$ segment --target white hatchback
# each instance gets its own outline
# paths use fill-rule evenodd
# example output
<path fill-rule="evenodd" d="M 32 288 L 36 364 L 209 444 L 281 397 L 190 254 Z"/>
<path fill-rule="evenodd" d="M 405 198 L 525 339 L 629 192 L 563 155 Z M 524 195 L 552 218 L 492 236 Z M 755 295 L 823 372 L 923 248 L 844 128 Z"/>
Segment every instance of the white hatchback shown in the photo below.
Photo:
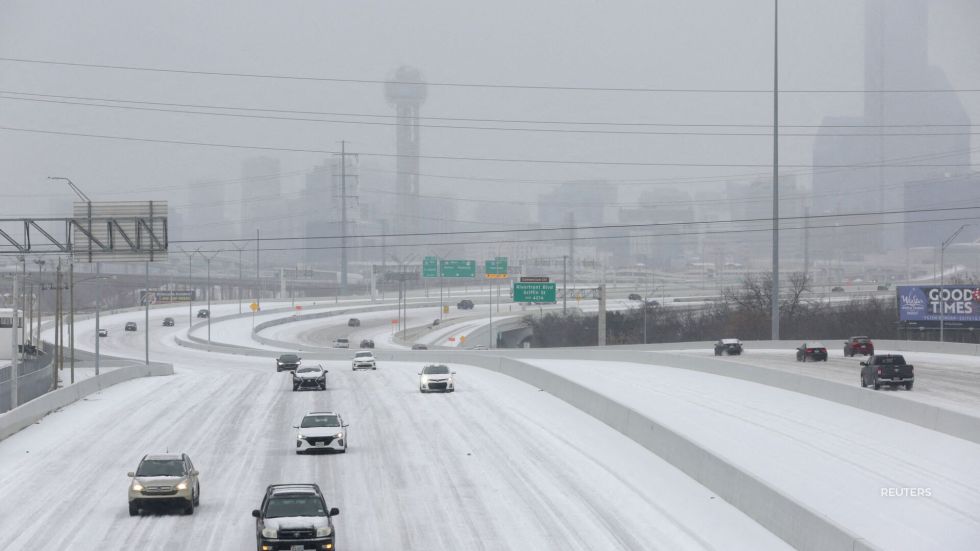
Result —
<path fill-rule="evenodd" d="M 296 438 L 296 454 L 318 451 L 337 451 L 341 453 L 346 453 L 348 444 L 347 426 L 339 414 L 332 412 L 311 412 L 306 414 L 300 422 L 292 428 L 299 429 Z"/>
<path fill-rule="evenodd" d="M 367 369 L 376 370 L 376 360 L 372 351 L 359 351 L 356 352 L 352 362 L 352 370 Z"/>

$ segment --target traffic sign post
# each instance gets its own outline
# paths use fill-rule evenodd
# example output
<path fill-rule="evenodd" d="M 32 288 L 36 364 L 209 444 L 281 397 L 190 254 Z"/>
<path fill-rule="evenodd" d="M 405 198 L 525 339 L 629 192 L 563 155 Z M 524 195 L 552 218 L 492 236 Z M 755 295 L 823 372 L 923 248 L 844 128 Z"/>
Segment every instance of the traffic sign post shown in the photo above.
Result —
<path fill-rule="evenodd" d="M 556 302 L 556 284 L 549 282 L 515 282 L 513 285 L 513 302 L 552 303 Z"/>

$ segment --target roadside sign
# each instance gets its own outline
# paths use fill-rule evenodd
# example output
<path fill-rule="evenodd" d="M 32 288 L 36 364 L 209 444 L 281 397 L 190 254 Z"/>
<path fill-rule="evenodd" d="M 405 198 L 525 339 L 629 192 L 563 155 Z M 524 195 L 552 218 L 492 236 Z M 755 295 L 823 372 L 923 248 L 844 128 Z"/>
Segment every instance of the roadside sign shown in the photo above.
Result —
<path fill-rule="evenodd" d="M 494 260 L 485 260 L 485 273 L 489 278 L 493 274 L 497 275 L 501 274 L 506 275 L 508 272 L 508 259 L 505 257 L 496 257 Z"/>
<path fill-rule="evenodd" d="M 513 285 L 513 302 L 552 303 L 556 302 L 556 283 L 542 282 L 515 282 Z"/>
<path fill-rule="evenodd" d="M 397 319 L 392 319 L 390 323 L 394 325 L 399 323 L 399 320 Z"/>
<path fill-rule="evenodd" d="M 456 337 L 455 336 L 451 336 L 447 339 L 451 342 L 455 342 L 456 341 Z"/>
<path fill-rule="evenodd" d="M 487 273 L 484 277 L 491 279 L 505 279 L 509 277 L 508 274 L 504 273 L 499 274 L 493 273 Z"/>
<path fill-rule="evenodd" d="M 443 309 L 442 307 L 443 313 L 448 313 L 449 311 L 449 306 L 447 305 L 443 305 Z"/>
<path fill-rule="evenodd" d="M 455 278 L 474 278 L 476 274 L 476 260 L 442 260 L 440 263 L 440 269 L 442 277 Z"/>
<path fill-rule="evenodd" d="M 258 304 L 254 302 L 250 304 L 249 307 L 252 312 L 255 312 L 259 310 L 260 308 L 259 304 Z"/>
<path fill-rule="evenodd" d="M 520 278 L 520 282 L 535 283 L 546 283 L 550 281 L 550 278 L 547 276 L 523 276 Z"/>
<path fill-rule="evenodd" d="M 428 256 L 423 258 L 422 271 L 422 277 L 427 278 L 434 278 L 439 277 L 438 268 L 438 258 L 434 256 Z"/>
<path fill-rule="evenodd" d="M 466 338 L 464 334 L 462 337 L 461 335 L 459 339 L 462 344 L 463 341 L 464 343 Z"/>
<path fill-rule="evenodd" d="M 294 309 L 298 311 L 303 309 L 303 306 L 301 305 L 295 305 Z"/>

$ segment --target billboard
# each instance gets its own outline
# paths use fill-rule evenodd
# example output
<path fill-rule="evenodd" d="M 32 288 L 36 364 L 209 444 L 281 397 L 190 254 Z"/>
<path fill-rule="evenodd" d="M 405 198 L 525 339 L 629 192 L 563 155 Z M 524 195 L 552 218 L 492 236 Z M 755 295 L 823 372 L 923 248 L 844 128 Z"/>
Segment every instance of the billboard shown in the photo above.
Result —
<path fill-rule="evenodd" d="M 980 326 L 980 288 L 962 285 L 947 285 L 943 287 L 937 286 L 900 286 L 896 288 L 900 322 L 918 322 L 923 325 L 938 325 L 940 320 L 949 325 Z"/>

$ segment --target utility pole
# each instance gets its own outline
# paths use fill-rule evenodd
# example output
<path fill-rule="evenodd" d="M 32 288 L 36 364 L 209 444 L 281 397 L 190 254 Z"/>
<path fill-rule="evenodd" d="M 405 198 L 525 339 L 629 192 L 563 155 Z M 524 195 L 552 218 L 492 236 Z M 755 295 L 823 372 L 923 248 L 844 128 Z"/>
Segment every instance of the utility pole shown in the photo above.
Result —
<path fill-rule="evenodd" d="M 149 343 L 149 305 L 150 301 L 149 276 L 149 262 L 145 261 L 145 283 L 146 293 L 144 294 L 145 310 L 144 332 L 145 336 L 145 362 L 148 367 L 150 362 L 149 357 L 150 344 Z"/>
<path fill-rule="evenodd" d="M 74 263 L 73 260 L 69 263 L 69 299 L 70 305 L 69 312 L 69 336 L 70 358 L 70 379 L 72 385 L 75 381 L 75 355 L 74 332 L 75 325 L 74 316 L 75 309 L 74 290 Z"/>
<path fill-rule="evenodd" d="M 341 275 L 340 288 L 341 294 L 347 295 L 348 275 L 347 227 L 347 212 L 346 171 L 346 158 L 345 141 L 341 140 L 341 145 L 341 235 Z"/>
<path fill-rule="evenodd" d="M 16 330 L 19 322 L 23 328 L 23 315 L 18 313 L 18 278 L 15 273 L 13 281 L 13 288 L 12 297 L 13 301 L 12 308 L 12 313 L 13 325 L 11 333 L 11 370 L 10 374 L 11 386 L 11 410 L 18 406 L 18 394 L 19 374 L 17 334 Z"/>
<path fill-rule="evenodd" d="M 260 306 L 261 294 L 260 264 L 260 231 L 257 227 L 256 232 L 256 294 L 255 303 Z"/>
<path fill-rule="evenodd" d="M 810 209 L 808 205 L 804 209 L 804 235 L 803 252 L 804 256 L 803 261 L 803 273 L 805 278 L 807 278 L 809 274 L 810 257 L 809 252 L 809 237 L 810 229 L 809 225 L 810 219 Z"/>
<path fill-rule="evenodd" d="M 598 329 L 598 346 L 606 346 L 606 288 L 605 284 L 600 284 L 598 289 L 599 293 L 599 300 Z"/>
<path fill-rule="evenodd" d="M 59 257 L 56 273 L 54 289 L 56 293 L 55 298 L 54 329 L 55 327 L 54 344 L 54 359 L 52 369 L 52 390 L 56 390 L 58 386 L 58 373 L 60 361 L 62 344 L 61 313 L 61 294 L 62 274 L 61 270 L 62 262 Z"/>
<path fill-rule="evenodd" d="M 567 265 L 568 255 L 564 255 L 563 258 L 563 315 L 567 314 L 567 298 L 568 294 L 567 279 Z"/>
<path fill-rule="evenodd" d="M 772 235 L 772 281 L 771 304 L 771 340 L 778 341 L 780 337 L 779 270 L 779 180 L 778 175 L 779 165 L 778 156 L 779 148 L 778 131 L 779 127 L 778 120 L 778 0 L 774 0 L 774 70 L 773 103 L 774 112 L 773 125 L 773 206 Z"/>
<path fill-rule="evenodd" d="M 95 326 L 96 330 L 95 345 L 95 374 L 97 377 L 100 373 L 100 337 L 99 333 L 100 329 L 100 313 L 102 293 L 101 264 L 101 262 L 96 262 L 96 273 L 98 277 L 96 307 Z"/>

